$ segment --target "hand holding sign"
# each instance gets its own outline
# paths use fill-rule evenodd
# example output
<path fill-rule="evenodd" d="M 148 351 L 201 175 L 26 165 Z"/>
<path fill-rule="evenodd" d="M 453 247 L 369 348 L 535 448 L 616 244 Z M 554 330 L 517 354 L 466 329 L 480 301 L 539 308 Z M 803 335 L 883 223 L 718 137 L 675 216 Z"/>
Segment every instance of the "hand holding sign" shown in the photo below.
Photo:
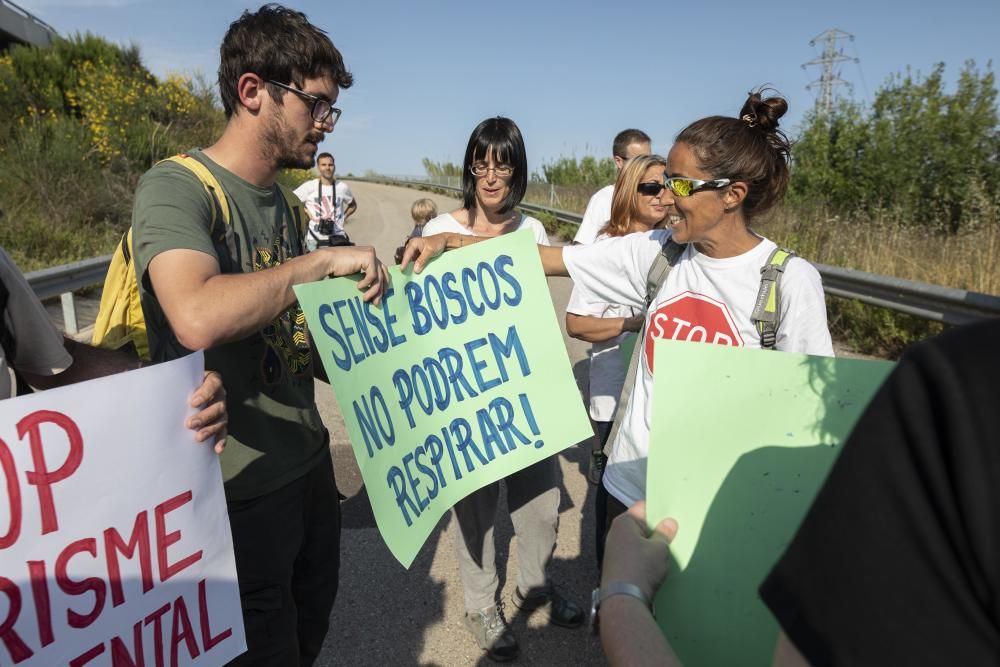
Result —
<path fill-rule="evenodd" d="M 853 426 L 892 366 L 891 362 L 841 359 L 666 340 L 656 341 L 656 367 L 671 370 L 654 376 L 654 405 L 647 475 L 647 510 L 650 518 L 675 517 L 682 527 L 670 550 L 676 563 L 656 599 L 657 616 L 669 641 L 686 665 L 769 664 L 779 627 L 756 593 L 759 584 L 789 542 Z M 684 392 L 676 392 L 676 383 L 684 381 Z"/>
<path fill-rule="evenodd" d="M 466 495 L 575 444 L 592 433 L 572 374 L 531 233 L 519 232 L 438 258 L 422 274 L 393 272 L 393 288 L 387 291 L 380 307 L 360 300 L 349 281 L 333 280 L 296 286 L 296 292 L 341 408 L 380 531 L 392 552 L 407 568 L 440 517 Z M 442 244 L 414 238 L 413 253 L 427 249 L 429 258 Z"/>
<path fill-rule="evenodd" d="M 217 456 L 205 447 L 193 445 L 193 435 L 182 423 L 193 411 L 186 398 L 202 376 L 201 353 L 174 362 L 0 402 L 0 486 L 7 488 L 6 501 L 0 510 L 0 663 L 5 652 L 16 665 L 84 664 L 92 660 L 154 664 L 222 664 L 245 649 L 232 548 Z"/>

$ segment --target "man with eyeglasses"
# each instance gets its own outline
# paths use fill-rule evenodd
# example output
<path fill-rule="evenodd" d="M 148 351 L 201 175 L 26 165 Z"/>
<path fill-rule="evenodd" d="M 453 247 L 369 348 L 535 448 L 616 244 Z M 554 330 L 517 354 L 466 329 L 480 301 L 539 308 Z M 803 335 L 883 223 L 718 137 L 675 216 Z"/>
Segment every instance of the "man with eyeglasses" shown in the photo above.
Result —
<path fill-rule="evenodd" d="M 612 184 L 601 189 L 592 196 L 585 210 L 581 224 L 573 240 L 573 244 L 593 244 L 601 230 L 610 221 L 614 185 Z M 637 156 L 651 154 L 651 139 L 644 131 L 630 128 L 618 133 L 613 142 L 613 159 L 619 173 L 629 160 Z"/>
<path fill-rule="evenodd" d="M 291 286 L 332 276 L 363 273 L 359 284 L 366 300 L 380 301 L 389 280 L 371 247 L 325 247 L 303 255 L 303 239 L 292 210 L 275 181 L 280 168 L 311 168 L 318 145 L 333 128 L 341 112 L 333 106 L 341 89 L 351 87 L 353 78 L 328 36 L 299 13 L 270 3 L 232 23 L 222 43 L 219 83 L 227 123 L 220 138 L 208 148 L 188 153 L 217 180 L 223 193 L 217 193 L 184 165 L 163 161 L 144 175 L 136 193 L 133 230 L 137 275 L 153 361 L 165 361 L 204 348 L 206 367 L 221 372 L 228 390 L 229 438 L 221 459 L 249 651 L 232 665 L 311 665 L 321 650 L 338 585 L 340 514 L 327 434 L 314 400 L 314 374 L 323 375 Z M 221 213 L 224 204 L 230 211 L 230 225 Z"/>
<path fill-rule="evenodd" d="M 347 219 L 357 211 L 357 204 L 352 192 L 347 184 L 335 179 L 335 160 L 331 153 L 325 152 L 318 155 L 315 166 L 320 177 L 304 182 L 293 193 L 301 199 L 306 208 L 310 219 L 306 241 L 307 248 L 311 251 L 318 247 L 352 245 L 344 229 Z"/>

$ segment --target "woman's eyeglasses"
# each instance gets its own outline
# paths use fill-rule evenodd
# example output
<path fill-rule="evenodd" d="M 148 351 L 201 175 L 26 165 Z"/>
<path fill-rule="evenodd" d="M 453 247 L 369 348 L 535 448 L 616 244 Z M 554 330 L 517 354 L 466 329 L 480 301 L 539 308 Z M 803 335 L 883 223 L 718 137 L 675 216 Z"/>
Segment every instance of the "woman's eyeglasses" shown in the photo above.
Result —
<path fill-rule="evenodd" d="M 493 170 L 496 176 L 502 178 L 510 177 L 513 173 L 514 169 L 512 166 L 504 164 L 493 166 L 494 167 L 489 166 L 485 163 L 476 163 L 470 166 L 470 172 L 477 177 L 485 177 L 489 171 Z"/>

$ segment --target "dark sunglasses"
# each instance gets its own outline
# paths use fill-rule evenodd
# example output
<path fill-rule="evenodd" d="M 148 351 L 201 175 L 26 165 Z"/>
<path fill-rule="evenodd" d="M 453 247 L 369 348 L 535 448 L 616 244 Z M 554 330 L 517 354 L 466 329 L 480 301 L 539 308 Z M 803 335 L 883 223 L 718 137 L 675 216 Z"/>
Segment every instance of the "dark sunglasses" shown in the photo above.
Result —
<path fill-rule="evenodd" d="M 639 194 L 647 196 L 656 196 L 666 187 L 663 183 L 655 182 L 644 182 L 638 184 L 637 189 Z"/>

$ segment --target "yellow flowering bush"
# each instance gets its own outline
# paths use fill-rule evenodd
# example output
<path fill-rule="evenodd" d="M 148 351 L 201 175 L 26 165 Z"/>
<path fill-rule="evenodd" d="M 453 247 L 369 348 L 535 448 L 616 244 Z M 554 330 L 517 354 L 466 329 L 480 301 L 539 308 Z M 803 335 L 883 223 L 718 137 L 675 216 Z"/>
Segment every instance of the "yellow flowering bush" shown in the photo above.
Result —
<path fill-rule="evenodd" d="M 118 46 L 91 35 L 78 35 L 44 48 L 17 46 L 0 55 L 0 183 L 0 205 L 6 214 L 0 228 L 0 243 L 17 256 L 32 258 L 29 269 L 107 253 L 130 221 L 133 196 L 138 177 L 156 161 L 182 150 L 210 143 L 226 122 L 208 85 L 175 73 L 158 80 L 144 67 L 136 49 Z"/>

